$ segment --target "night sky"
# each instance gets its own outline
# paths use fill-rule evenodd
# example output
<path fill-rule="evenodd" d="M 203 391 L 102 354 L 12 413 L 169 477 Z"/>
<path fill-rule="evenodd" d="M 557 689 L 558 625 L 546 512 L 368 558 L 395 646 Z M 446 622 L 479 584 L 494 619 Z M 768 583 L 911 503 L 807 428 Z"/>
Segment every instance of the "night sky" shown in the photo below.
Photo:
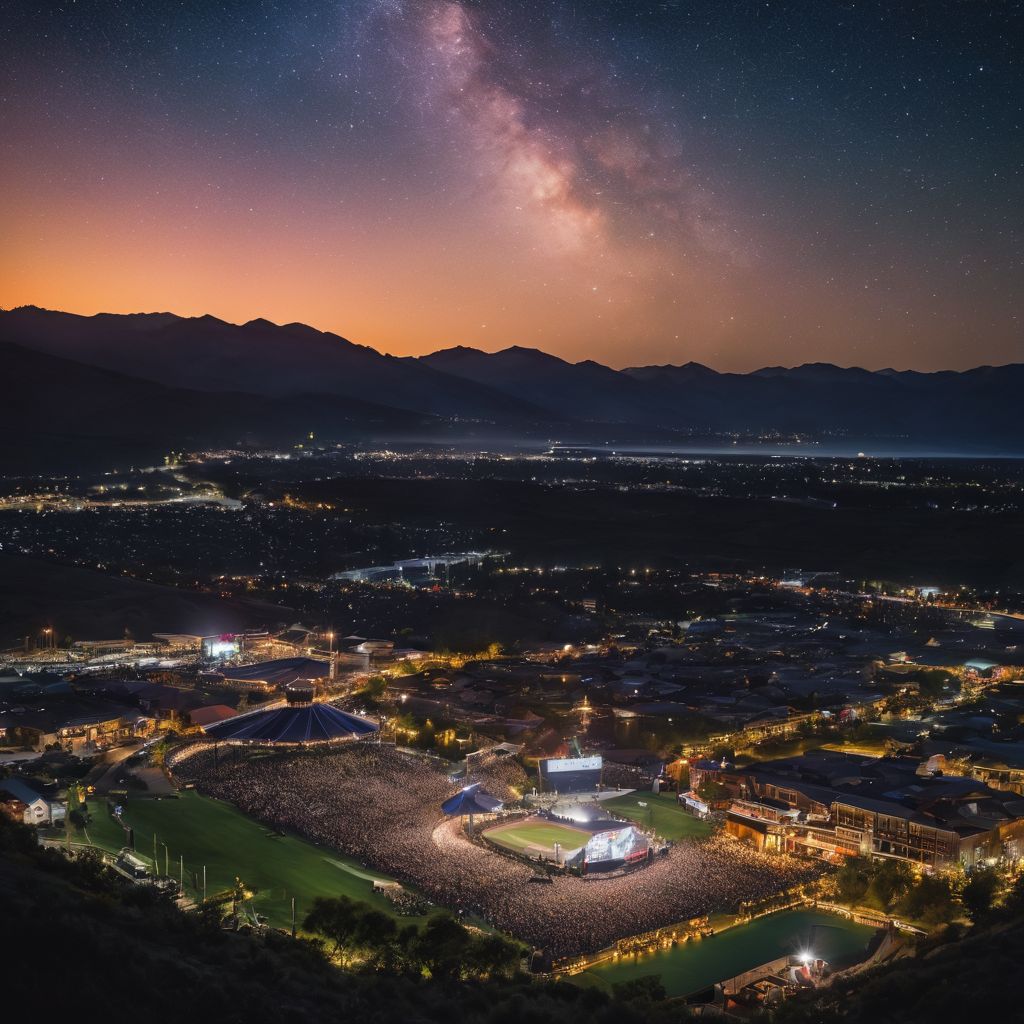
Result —
<path fill-rule="evenodd" d="M 33 304 L 85 313 L 164 310 L 236 320 L 303 321 L 396 354 L 417 354 L 460 343 L 494 350 L 514 343 L 619 366 L 696 360 L 730 371 L 810 361 L 932 369 L 1024 360 L 1024 135 L 1024 4 L 1013 2 L 737 2 L 352 0 L 231 3 L 105 2 L 31 4 L 14 1 L 0 19 L 0 225 L 0 306 Z"/>

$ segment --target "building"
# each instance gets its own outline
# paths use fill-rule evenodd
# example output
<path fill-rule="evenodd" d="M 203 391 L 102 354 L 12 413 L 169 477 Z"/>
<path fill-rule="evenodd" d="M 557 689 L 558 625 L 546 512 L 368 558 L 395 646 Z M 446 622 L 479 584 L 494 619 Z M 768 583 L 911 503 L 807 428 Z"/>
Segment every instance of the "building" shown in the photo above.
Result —
<path fill-rule="evenodd" d="M 800 813 L 782 801 L 767 797 L 755 799 L 733 801 L 726 815 L 726 826 L 729 833 L 750 843 L 760 850 L 766 849 L 779 851 L 784 848 L 783 837 L 786 831 L 783 826 L 794 824 Z"/>
<path fill-rule="evenodd" d="M 26 783 L 17 779 L 2 779 L 0 783 L 0 793 L 9 798 L 3 801 L 8 806 L 5 813 L 11 814 L 10 808 L 21 809 L 21 820 L 25 824 L 33 826 L 48 825 L 63 823 L 65 816 L 65 807 L 57 802 L 48 800 Z"/>
<path fill-rule="evenodd" d="M 224 667 L 220 671 L 224 684 L 242 689 L 265 691 L 286 687 L 290 684 L 327 679 L 332 675 L 330 662 L 301 656 L 261 662 L 253 665 Z"/>
<path fill-rule="evenodd" d="M 210 726 L 234 717 L 239 713 L 228 705 L 218 704 L 195 708 L 189 712 L 189 718 L 190 724 L 204 729 Z"/>
<path fill-rule="evenodd" d="M 927 755 L 940 758 L 947 763 L 956 763 L 962 766 L 964 773 L 994 789 L 1007 791 L 1024 795 L 1024 741 L 1008 742 L 973 736 L 958 740 L 948 740 L 941 736 L 924 742 L 921 747 Z"/>
<path fill-rule="evenodd" d="M 105 749 L 128 740 L 151 735 L 155 724 L 153 718 L 138 711 L 129 710 L 120 713 L 109 711 L 99 711 L 64 722 L 57 730 L 58 742 L 63 749 L 75 753 L 85 753 Z"/>
<path fill-rule="evenodd" d="M 768 849 L 777 849 L 834 860 L 851 855 L 895 858 L 928 867 L 942 867 L 958 863 L 973 866 L 993 858 L 1020 856 L 1024 846 L 1024 802 L 1016 794 L 998 791 L 970 777 L 920 775 L 916 759 L 899 757 L 870 759 L 820 749 L 792 759 L 754 764 L 743 770 L 739 790 L 728 812 L 726 826 L 731 833 Z"/>
<path fill-rule="evenodd" d="M 153 717 L 136 708 L 109 701 L 76 694 L 43 698 L 46 706 L 31 708 L 18 707 L 0 714 L 0 734 L 8 744 L 25 746 L 38 751 L 59 747 L 73 753 L 88 753 L 106 748 L 128 740 L 151 735 L 155 724 Z"/>

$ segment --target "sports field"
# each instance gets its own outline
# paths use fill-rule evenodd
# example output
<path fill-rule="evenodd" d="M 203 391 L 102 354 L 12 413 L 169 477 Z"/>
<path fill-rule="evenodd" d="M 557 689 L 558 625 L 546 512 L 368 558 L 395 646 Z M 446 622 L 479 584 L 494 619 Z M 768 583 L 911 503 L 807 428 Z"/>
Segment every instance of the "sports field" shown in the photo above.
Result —
<path fill-rule="evenodd" d="M 265 916 L 272 925 L 286 927 L 290 924 L 291 900 L 294 896 L 299 924 L 316 896 L 344 895 L 366 902 L 387 913 L 393 913 L 391 902 L 373 890 L 373 880 L 386 878 L 329 849 L 324 849 L 295 836 L 277 834 L 226 803 L 205 797 L 192 790 L 183 790 L 174 799 L 135 798 L 125 803 L 123 818 L 134 829 L 136 850 L 148 862 L 152 862 L 155 833 L 161 874 L 168 860 L 171 875 L 177 879 L 183 857 L 186 894 L 201 897 L 202 871 L 206 865 L 208 896 L 230 888 L 237 876 L 255 894 L 251 909 Z M 83 836 L 80 830 L 74 841 L 86 840 L 113 853 L 125 846 L 125 832 L 108 811 L 104 800 L 96 800 L 89 803 L 92 819 Z"/>
<path fill-rule="evenodd" d="M 507 825 L 500 825 L 487 831 L 485 835 L 488 840 L 515 853 L 521 854 L 542 849 L 553 855 L 555 842 L 559 844 L 563 850 L 574 850 L 584 846 L 589 838 L 589 833 L 566 826 L 540 819 L 530 818 Z"/>
<path fill-rule="evenodd" d="M 674 793 L 656 794 L 638 791 L 602 802 L 602 806 L 612 813 L 636 822 L 643 830 L 652 830 L 661 838 L 674 841 L 690 838 L 701 839 L 707 837 L 715 830 L 711 823 L 695 817 L 679 806 Z"/>

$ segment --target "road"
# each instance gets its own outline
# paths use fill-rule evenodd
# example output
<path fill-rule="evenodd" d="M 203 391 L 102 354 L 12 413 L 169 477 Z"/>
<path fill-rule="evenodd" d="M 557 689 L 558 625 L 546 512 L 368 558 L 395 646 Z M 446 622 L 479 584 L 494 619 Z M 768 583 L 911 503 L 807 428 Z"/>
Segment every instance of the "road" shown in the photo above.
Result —
<path fill-rule="evenodd" d="M 104 794 L 110 791 L 117 784 L 123 773 L 122 764 L 125 760 L 142 749 L 143 743 L 137 742 L 110 749 L 104 753 L 88 774 L 85 780 L 86 784 L 93 786 L 98 794 Z"/>

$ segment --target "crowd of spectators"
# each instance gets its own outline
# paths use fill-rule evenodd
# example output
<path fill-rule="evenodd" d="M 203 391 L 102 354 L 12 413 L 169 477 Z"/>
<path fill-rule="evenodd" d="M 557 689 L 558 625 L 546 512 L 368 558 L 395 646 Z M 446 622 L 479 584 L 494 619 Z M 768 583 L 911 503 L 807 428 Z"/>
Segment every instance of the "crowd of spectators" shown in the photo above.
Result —
<path fill-rule="evenodd" d="M 601 779 L 605 789 L 621 788 L 626 789 L 650 789 L 653 780 L 659 772 L 651 768 L 617 763 L 605 759 L 602 770 Z"/>
<path fill-rule="evenodd" d="M 468 781 L 481 783 L 486 792 L 507 804 L 521 800 L 524 794 L 533 788 L 529 777 L 516 758 L 508 754 L 487 752 L 481 755 L 473 755 L 470 764 Z"/>
<path fill-rule="evenodd" d="M 294 831 L 398 879 L 459 914 L 479 918 L 556 957 L 595 951 L 618 939 L 714 912 L 735 910 L 740 903 L 765 898 L 816 876 L 814 866 L 785 856 L 762 854 L 725 835 L 677 844 L 644 868 L 610 877 L 555 874 L 550 885 L 531 884 L 536 875 L 533 866 L 468 838 L 461 819 L 444 819 L 439 807 L 459 786 L 431 761 L 378 743 L 357 743 L 326 751 L 296 750 L 272 754 L 241 751 L 215 757 L 211 746 L 193 746 L 172 765 L 177 776 L 274 827 Z M 500 790 L 501 778 L 488 779 L 484 765 L 471 779 Z"/>

